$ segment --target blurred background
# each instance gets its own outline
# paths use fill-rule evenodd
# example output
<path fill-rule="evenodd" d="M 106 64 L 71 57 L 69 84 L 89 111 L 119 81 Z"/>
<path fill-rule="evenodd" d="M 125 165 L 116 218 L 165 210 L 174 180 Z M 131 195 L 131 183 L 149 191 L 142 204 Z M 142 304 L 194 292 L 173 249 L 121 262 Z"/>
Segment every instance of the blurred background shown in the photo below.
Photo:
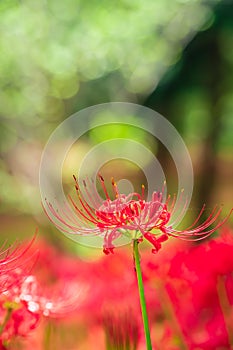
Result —
<path fill-rule="evenodd" d="M 233 168 L 232 164 L 233 136 L 233 3 L 229 1 L 176 0 L 172 1 L 135 0 L 90 2 L 73 0 L 63 1 L 8 0 L 0 2 L 0 24 L 1 28 L 0 47 L 0 107 L 0 146 L 1 150 L 0 167 L 0 198 L 1 240 L 32 235 L 37 225 L 41 232 L 58 245 L 69 245 L 69 249 L 82 250 L 64 238 L 52 228 L 42 211 L 38 182 L 38 172 L 42 151 L 51 133 L 61 122 L 75 112 L 95 104 L 114 101 L 131 102 L 150 107 L 164 116 L 175 126 L 183 138 L 191 154 L 195 175 L 195 185 L 192 206 L 197 212 L 204 202 L 211 208 L 215 203 L 224 204 L 225 214 L 231 208 Z M 118 137 L 127 137 L 145 144 L 157 156 L 165 173 L 176 174 L 167 150 L 150 136 L 138 130 L 119 126 L 111 129 L 94 130 L 80 138 L 75 154 L 67 159 L 63 171 L 65 179 L 71 179 L 75 167 L 91 147 L 103 141 Z M 115 176 L 116 180 L 122 176 L 121 169 L 140 184 L 143 180 L 143 173 L 133 165 L 126 162 L 120 165 L 115 161 L 106 164 L 106 173 Z"/>

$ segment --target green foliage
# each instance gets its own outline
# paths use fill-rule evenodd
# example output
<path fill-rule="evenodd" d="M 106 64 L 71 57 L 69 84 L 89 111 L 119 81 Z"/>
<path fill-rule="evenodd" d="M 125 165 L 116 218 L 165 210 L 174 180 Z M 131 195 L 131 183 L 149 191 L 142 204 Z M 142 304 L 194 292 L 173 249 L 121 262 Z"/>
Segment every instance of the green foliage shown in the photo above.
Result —
<path fill-rule="evenodd" d="M 127 96 L 127 92 L 145 94 L 151 91 L 158 82 L 164 71 L 178 60 L 184 43 L 193 33 L 199 29 L 212 14 L 210 7 L 200 1 L 140 1 L 100 2 L 90 2 L 71 0 L 65 2 L 52 0 L 48 1 L 11 1 L 1 2 L 1 11 L 0 15 L 2 34 L 0 41 L 0 47 L 2 54 L 0 58 L 0 73 L 2 78 L 1 93 L 1 112 L 4 117 L 22 120 L 26 126 L 31 124 L 31 119 L 39 125 L 45 120 L 62 119 L 65 113 L 66 100 L 74 96 L 79 97 L 79 91 L 82 87 L 82 83 L 101 78 L 117 70 L 120 74 L 118 76 L 123 92 L 120 97 Z M 105 99 L 112 99 L 113 95 L 117 92 L 113 84 L 107 87 L 112 91 Z M 86 105 L 89 105 L 89 96 L 86 96 Z"/>
<path fill-rule="evenodd" d="M 186 47 L 197 34 L 216 27 L 216 35 L 222 55 L 221 69 L 223 74 L 224 95 L 219 103 L 223 105 L 222 132 L 219 142 L 219 150 L 227 151 L 231 145 L 232 77 L 233 59 L 231 47 L 232 37 L 232 26 L 230 21 L 217 23 L 219 11 L 215 5 L 222 2 L 216 0 L 209 2 L 198 0 L 170 0 L 102 1 L 67 0 L 69 1 L 4 0 L 0 2 L 0 24 L 1 28 L 0 47 L 0 99 L 1 103 L 0 126 L 0 145 L 1 149 L 0 176 L 3 204 L 5 208 L 11 205 L 27 212 L 33 202 L 33 210 L 37 211 L 36 189 L 38 185 L 37 177 L 40 152 L 52 131 L 66 117 L 83 108 L 94 104 L 111 101 L 122 101 L 141 103 L 161 84 L 168 85 L 173 95 L 166 92 L 161 103 L 168 108 L 164 112 L 157 109 L 157 102 L 153 103 L 154 108 L 170 119 L 188 142 L 197 143 L 205 139 L 212 117 L 210 109 L 209 91 L 201 86 L 200 78 L 205 78 L 200 67 L 204 61 L 201 49 L 195 48 L 200 64 L 194 67 L 192 57 L 187 58 L 188 70 L 182 72 L 182 64 Z M 117 125 L 90 131 L 90 142 L 95 144 L 116 137 L 129 138 L 143 144 L 155 153 L 158 145 L 142 131 Z M 173 83 L 180 71 L 179 82 Z"/>

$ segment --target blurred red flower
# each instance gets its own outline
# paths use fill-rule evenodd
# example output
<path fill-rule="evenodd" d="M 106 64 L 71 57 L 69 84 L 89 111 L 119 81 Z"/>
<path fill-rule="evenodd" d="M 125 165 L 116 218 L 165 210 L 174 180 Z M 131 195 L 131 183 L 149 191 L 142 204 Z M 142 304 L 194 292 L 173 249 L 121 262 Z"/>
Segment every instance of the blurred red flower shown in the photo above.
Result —
<path fill-rule="evenodd" d="M 34 267 L 35 273 L 32 274 L 29 257 L 26 254 L 31 247 L 32 241 L 30 244 L 21 246 L 16 248 L 9 254 L 7 249 L 4 259 L 4 268 L 1 272 L 1 278 L 4 282 L 0 298 L 0 342 L 2 347 L 10 342 L 18 336 L 25 337 L 39 325 L 39 321 L 44 317 L 49 318 L 54 318 L 67 317 L 69 313 L 74 312 L 78 308 L 86 293 L 86 289 L 87 283 L 80 283 L 77 278 L 73 279 L 63 276 L 63 278 L 57 277 L 53 283 L 46 284 L 41 281 L 36 266 L 40 266 L 44 264 L 44 273 L 46 270 L 46 276 L 44 282 L 49 280 L 52 276 L 52 272 L 49 268 L 49 264 L 40 260 L 45 252 L 41 256 L 37 257 L 37 263 Z M 33 256 L 38 250 L 38 244 L 36 250 L 29 253 Z"/>
<path fill-rule="evenodd" d="M 5 311 L 3 304 L 3 296 L 6 295 L 8 300 L 13 303 L 20 297 L 20 308 L 14 310 L 11 320 L 5 330 L 4 339 L 9 339 L 13 334 L 25 335 L 35 328 L 29 339 L 25 338 L 24 349 L 31 349 L 31 344 L 37 344 L 37 349 L 43 350 L 48 325 L 52 323 L 54 328 L 50 342 L 51 348 L 62 349 L 67 348 L 72 349 L 105 348 L 105 344 L 129 344 L 133 349 L 136 343 L 136 350 L 141 350 L 145 348 L 135 276 L 131 257 L 128 248 L 119 248 L 109 261 L 105 255 L 95 261 L 83 261 L 79 258 L 66 255 L 61 251 L 42 242 L 36 244 L 40 251 L 40 256 L 32 274 L 27 277 L 20 286 L 11 290 L 11 297 L 2 293 L 1 312 Z M 169 241 L 165 250 L 161 251 L 159 256 L 148 255 L 147 249 L 141 250 L 145 289 L 151 327 L 153 349 L 197 349 L 210 350 L 219 348 L 229 349 L 232 343 L 233 293 L 233 262 L 232 258 L 233 244 L 232 232 L 226 228 L 221 230 L 220 236 L 196 246 L 184 241 Z M 50 322 L 38 322 L 42 317 Z"/>
<path fill-rule="evenodd" d="M 29 274 L 32 268 L 35 263 L 38 256 L 38 251 L 33 248 L 32 247 L 35 241 L 37 232 L 32 239 L 28 244 L 18 244 L 16 243 L 5 249 L 6 243 L 1 247 L 0 254 L 0 293 L 6 291 L 12 286 L 22 282 L 25 277 Z"/>
<path fill-rule="evenodd" d="M 233 332 L 233 302 L 232 298 L 233 292 L 233 261 L 232 257 L 233 247 L 233 236 L 231 231 L 223 228 L 221 234 L 218 238 L 216 238 L 197 246 L 189 246 L 182 244 L 181 249 L 169 253 L 170 257 L 164 254 L 159 261 L 154 263 L 145 256 L 149 270 L 147 272 L 148 283 L 153 284 L 159 293 L 160 304 L 164 311 L 170 317 L 170 329 L 173 329 L 173 343 L 178 337 L 179 341 L 176 349 L 184 348 L 193 350 L 198 348 L 207 350 L 220 348 L 229 349 L 232 345 L 233 340 L 232 336 Z M 164 341 L 168 341 L 165 336 Z"/>

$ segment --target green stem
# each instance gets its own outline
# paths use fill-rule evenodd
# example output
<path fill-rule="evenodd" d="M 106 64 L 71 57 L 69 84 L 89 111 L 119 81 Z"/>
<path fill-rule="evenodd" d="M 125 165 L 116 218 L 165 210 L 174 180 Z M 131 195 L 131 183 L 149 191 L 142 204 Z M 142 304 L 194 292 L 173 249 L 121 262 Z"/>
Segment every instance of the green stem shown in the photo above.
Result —
<path fill-rule="evenodd" d="M 138 247 L 139 242 L 136 238 L 133 242 L 133 251 L 135 266 L 138 284 L 139 295 L 141 308 L 143 323 L 145 335 L 146 340 L 147 350 L 152 350 L 151 338 L 150 335 L 148 317 L 146 307 L 146 303 L 144 289 L 142 275 L 140 263 L 140 259 Z"/>
<path fill-rule="evenodd" d="M 9 307 L 10 308 L 7 308 L 6 314 L 2 324 L 0 326 L 0 334 L 1 336 L 4 330 L 6 325 L 10 319 L 13 311 L 13 308 Z"/>
<path fill-rule="evenodd" d="M 52 321 L 48 320 L 46 326 L 45 324 L 44 340 L 44 349 L 46 350 L 50 350 L 51 337 L 52 329 Z"/>

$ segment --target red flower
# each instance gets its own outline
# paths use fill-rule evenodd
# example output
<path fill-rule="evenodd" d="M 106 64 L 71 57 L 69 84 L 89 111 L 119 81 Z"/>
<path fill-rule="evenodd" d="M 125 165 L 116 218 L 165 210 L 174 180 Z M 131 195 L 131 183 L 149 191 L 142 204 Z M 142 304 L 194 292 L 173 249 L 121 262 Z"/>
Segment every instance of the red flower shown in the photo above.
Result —
<path fill-rule="evenodd" d="M 87 181 L 83 181 L 85 192 L 82 191 L 74 175 L 76 192 L 79 200 L 79 205 L 76 204 L 70 196 L 69 198 L 74 210 L 73 212 L 67 205 L 64 209 L 55 210 L 51 203 L 46 200 L 47 207 L 43 207 L 49 219 L 62 231 L 70 234 L 89 235 L 93 234 L 100 235 L 104 235 L 103 251 L 107 254 L 113 253 L 114 247 L 113 241 L 123 235 L 129 235 L 130 230 L 132 239 L 147 239 L 154 247 L 151 252 L 156 253 L 160 250 L 162 242 L 167 240 L 170 236 L 182 239 L 195 241 L 203 239 L 210 235 L 221 226 L 228 219 L 218 220 L 222 209 L 215 207 L 207 219 L 201 224 L 195 227 L 204 211 L 205 207 L 204 205 L 193 224 L 184 230 L 177 230 L 168 224 L 174 211 L 175 197 L 169 206 L 170 196 L 163 203 L 163 192 L 154 192 L 150 201 L 145 201 L 144 196 L 144 187 L 142 184 L 142 193 L 132 193 L 128 195 L 119 193 L 116 183 L 112 180 L 113 191 L 115 199 L 111 200 L 106 188 L 103 177 L 99 175 L 102 187 L 107 199 L 101 202 L 93 189 L 94 184 L 88 181 L 89 186 L 87 186 Z M 216 223 L 215 227 L 210 228 L 213 223 Z"/>
<path fill-rule="evenodd" d="M 159 261 L 150 259 L 146 254 L 143 257 L 146 264 L 146 283 L 154 286 L 158 292 L 160 304 L 171 331 L 172 338 L 164 332 L 164 344 L 159 344 L 165 349 L 169 348 L 173 349 L 169 342 L 172 341 L 175 349 L 183 348 L 181 344 L 175 345 L 174 338 L 179 339 L 189 349 L 193 350 L 199 348 L 205 350 L 221 348 L 229 349 L 232 341 L 233 309 L 232 310 L 233 277 L 232 273 L 233 269 L 233 261 L 232 257 L 233 239 L 232 232 L 227 233 L 224 227 L 225 232 L 221 230 L 219 237 L 197 245 L 180 244 L 168 247 L 168 250 L 164 250 L 161 255 Z M 164 327 L 164 321 L 163 317 L 160 326 Z"/>
<path fill-rule="evenodd" d="M 40 283 L 38 278 L 31 273 L 32 266 L 35 262 L 32 256 L 37 256 L 37 251 L 32 252 L 30 248 L 35 238 L 27 245 L 9 249 L 3 252 L 4 256 L 0 262 L 2 265 L 0 276 L 2 290 L 0 296 L 0 347 L 9 342 L 17 336 L 23 337 L 38 326 L 39 322 L 43 316 L 53 318 L 63 317 L 77 309 L 86 294 L 87 284 L 81 283 L 75 279 L 59 278 L 48 286 L 44 283 Z M 46 266 L 46 273 L 49 280 L 49 266 Z M 39 265 L 41 266 L 40 258 L 38 258 Z M 28 255 L 30 252 L 30 258 Z"/>
<path fill-rule="evenodd" d="M 24 294 L 23 289 L 27 282 L 39 251 L 31 249 L 37 235 L 34 235 L 33 239 L 27 244 L 17 244 L 13 245 L 7 249 L 1 251 L 0 270 L 0 339 L 2 347 L 4 342 L 8 342 L 15 336 L 19 335 L 24 336 L 31 330 L 35 328 L 39 320 L 39 314 L 31 311 L 28 303 L 24 300 L 23 296 Z"/>
<path fill-rule="evenodd" d="M 1 293 L 7 290 L 12 286 L 23 281 L 32 268 L 35 262 L 38 255 L 38 251 L 30 249 L 32 246 L 36 238 L 36 233 L 31 241 L 27 245 L 23 244 L 15 244 L 4 250 L 5 244 L 1 247 L 0 256 L 0 291 Z"/>

